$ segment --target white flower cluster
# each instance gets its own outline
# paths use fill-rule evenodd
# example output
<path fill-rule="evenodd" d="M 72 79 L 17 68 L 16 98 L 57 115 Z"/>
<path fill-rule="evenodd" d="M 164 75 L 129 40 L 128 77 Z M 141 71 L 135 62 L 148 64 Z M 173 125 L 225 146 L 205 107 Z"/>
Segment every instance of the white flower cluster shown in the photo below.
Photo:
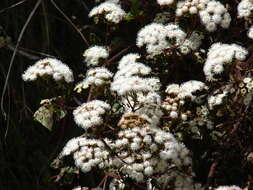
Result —
<path fill-rule="evenodd" d="M 192 14 L 196 14 L 201 10 L 202 10 L 206 7 L 207 3 L 211 0 L 186 0 L 184 1 L 180 1 L 177 3 L 176 16 L 181 17 L 179 16 L 183 16 L 183 15 L 188 13 L 194 15 Z"/>
<path fill-rule="evenodd" d="M 129 129 L 121 130 L 118 134 L 118 138 L 115 142 L 115 147 L 118 152 L 118 156 L 122 158 L 120 161 L 122 165 L 121 166 L 120 171 L 137 182 L 141 183 L 146 182 L 148 178 L 155 175 L 158 179 L 159 184 L 166 187 L 170 183 L 174 183 L 174 188 L 188 189 L 191 185 L 191 179 L 187 180 L 183 179 L 180 180 L 181 183 L 177 183 L 177 180 L 173 177 L 180 178 L 180 174 L 174 175 L 173 170 L 168 169 L 171 167 L 182 168 L 187 167 L 185 168 L 191 169 L 191 160 L 188 149 L 182 144 L 178 143 L 171 133 L 163 131 L 162 130 L 148 127 L 135 127 Z"/>
<path fill-rule="evenodd" d="M 126 13 L 121 7 L 120 5 L 113 1 L 106 1 L 95 7 L 90 11 L 89 16 L 90 17 L 96 16 L 99 15 L 104 15 L 104 18 L 108 21 L 116 24 L 120 22 L 125 17 Z"/>
<path fill-rule="evenodd" d="M 165 91 L 168 95 L 162 104 L 162 107 L 168 112 L 171 119 L 176 119 L 180 118 L 184 121 L 186 121 L 191 114 L 191 111 L 187 109 L 183 109 L 184 105 L 185 105 L 186 101 L 189 101 L 198 103 L 202 96 L 198 95 L 195 95 L 195 92 L 200 92 L 205 91 L 209 88 L 205 85 L 205 83 L 198 81 L 192 80 L 184 83 L 179 86 L 178 84 L 172 84 L 168 86 L 167 87 Z"/>
<path fill-rule="evenodd" d="M 152 78 L 144 78 L 140 77 L 146 75 L 151 72 L 151 69 L 143 64 L 136 61 L 136 59 L 140 56 L 136 54 L 128 54 L 121 59 L 119 63 L 118 69 L 119 69 L 117 73 L 115 74 L 113 82 L 111 84 L 111 90 L 117 92 L 119 96 L 125 95 L 132 92 L 149 92 L 154 90 L 152 89 L 157 87 L 153 85 L 149 85 L 154 83 L 154 79 Z"/>
<path fill-rule="evenodd" d="M 100 164 L 103 163 L 108 159 L 109 153 L 106 149 L 104 144 L 102 141 L 95 139 L 87 139 L 83 138 L 80 142 L 80 150 L 76 151 L 73 155 L 73 157 L 75 161 L 75 165 L 81 169 L 84 173 L 88 172 L 93 168 L 97 166 L 100 166 L 101 170 L 103 168 L 104 164 Z"/>
<path fill-rule="evenodd" d="M 113 74 L 107 69 L 103 67 L 96 67 L 87 71 L 86 78 L 78 84 L 77 85 L 75 88 L 77 90 L 88 88 L 90 85 L 101 86 L 105 85 L 110 84 Z"/>
<path fill-rule="evenodd" d="M 187 0 L 185 1 L 180 1 L 177 3 L 176 16 L 180 17 L 188 13 L 192 15 L 198 13 L 202 24 L 205 25 L 206 30 L 210 32 L 212 32 L 216 30 L 218 25 L 219 25 L 223 28 L 228 28 L 230 24 L 231 20 L 231 17 L 224 5 L 219 2 L 220 1 L 210 0 Z"/>
<path fill-rule="evenodd" d="M 180 86 L 177 84 L 172 84 L 168 86 L 167 87 L 165 91 L 167 94 L 171 94 L 176 95 L 181 99 L 190 98 L 191 101 L 195 101 L 197 97 L 198 96 L 194 95 L 194 92 L 199 91 L 207 90 L 209 88 L 203 82 L 194 80 L 190 80 L 190 81 L 185 82 L 180 85 Z"/>
<path fill-rule="evenodd" d="M 97 66 L 99 63 L 100 59 L 104 59 L 108 58 L 109 54 L 105 47 L 101 46 L 93 46 L 89 48 L 83 53 L 83 55 L 85 58 L 85 62 L 86 62 L 88 66 Z"/>
<path fill-rule="evenodd" d="M 109 70 L 103 67 L 98 67 L 88 70 L 86 76 L 87 74 L 87 81 L 91 84 L 95 84 L 96 86 L 105 85 L 103 84 L 108 84 L 113 75 Z"/>
<path fill-rule="evenodd" d="M 253 11 L 253 2 L 250 0 L 241 0 L 241 1 L 238 5 L 237 9 L 238 13 L 238 17 L 241 18 L 246 18 L 250 17 Z"/>
<path fill-rule="evenodd" d="M 209 1 L 204 9 L 199 12 L 200 19 L 202 23 L 203 24 L 204 24 L 207 31 L 212 32 L 216 30 L 218 25 L 219 25 L 223 28 L 227 28 L 230 26 L 231 18 L 231 17 L 224 5 L 217 1 L 212 1 L 214 0 L 210 1 Z"/>
<path fill-rule="evenodd" d="M 166 92 L 169 96 L 165 98 L 164 102 L 162 104 L 162 108 L 166 110 L 167 113 L 168 111 L 169 116 L 173 119 L 177 119 L 179 116 L 178 111 L 179 113 L 179 107 L 183 106 L 185 103 L 185 101 L 179 95 L 181 92 L 180 86 L 177 84 L 172 84 L 167 87 Z M 181 115 L 181 119 L 184 121 L 187 120 L 187 113 L 182 113 Z"/>
<path fill-rule="evenodd" d="M 138 32 L 136 43 L 138 47 L 146 46 L 146 49 L 148 53 L 154 55 L 162 53 L 162 51 L 173 46 L 178 46 L 180 52 L 184 54 L 188 54 L 191 50 L 195 50 L 201 45 L 201 41 L 204 37 L 203 35 L 193 31 L 190 37 L 186 39 L 187 35 L 184 31 L 182 31 L 178 25 L 174 24 L 169 24 L 165 25 L 157 23 L 152 23 L 148 25 L 147 25 Z"/>
<path fill-rule="evenodd" d="M 103 122 L 101 115 L 105 114 L 107 110 L 110 110 L 110 105 L 102 101 L 98 100 L 95 100 L 85 103 L 78 107 L 73 111 L 74 119 L 77 125 L 78 125 L 84 129 L 87 129 L 93 126 L 101 125 Z"/>
<path fill-rule="evenodd" d="M 102 141 L 95 139 L 89 139 L 85 137 L 80 137 L 78 138 L 74 138 L 67 142 L 67 143 L 60 154 L 60 158 L 73 154 L 73 158 L 75 162 L 75 165 L 79 168 L 85 173 L 89 172 L 92 168 L 98 166 L 103 169 L 104 164 L 100 164 L 106 162 L 104 161 L 108 161 L 109 153 L 106 149 L 105 145 Z"/>
<path fill-rule="evenodd" d="M 64 147 L 61 153 L 60 154 L 60 158 L 65 157 L 63 156 L 68 156 L 78 150 L 80 146 L 80 143 L 79 142 L 81 141 L 82 137 L 75 137 L 77 138 L 73 138 L 68 141 Z"/>
<path fill-rule="evenodd" d="M 180 87 L 182 91 L 181 96 L 186 97 L 190 97 L 191 101 L 198 103 L 199 102 L 198 98 L 200 98 L 203 96 L 197 95 L 195 95 L 195 92 L 199 92 L 208 90 L 208 88 L 205 83 L 201 82 L 202 81 L 191 80 L 181 84 Z"/>
<path fill-rule="evenodd" d="M 142 115 L 143 114 L 151 118 L 152 122 L 151 125 L 155 126 L 159 123 L 160 118 L 163 114 L 160 108 L 161 102 L 160 97 L 155 91 L 159 90 L 161 85 L 159 79 L 155 78 L 143 78 L 143 76 L 150 74 L 151 70 L 150 67 L 144 65 L 144 64 L 137 62 L 137 59 L 141 57 L 137 54 L 130 53 L 123 57 L 119 62 L 118 68 L 118 72 L 115 74 L 113 82 L 111 84 L 111 90 L 117 92 L 118 95 L 121 96 L 121 101 L 125 111 L 130 112 L 134 111 L 135 112 Z"/>
<path fill-rule="evenodd" d="M 122 77 L 126 78 L 134 76 L 144 76 L 150 74 L 151 70 L 151 68 L 144 65 L 144 64 L 137 62 L 132 62 L 132 63 L 121 65 L 119 65 L 119 71 L 115 74 L 114 79 L 116 79 Z"/>
<path fill-rule="evenodd" d="M 108 169 L 129 177 L 138 183 L 144 183 L 152 176 L 157 176 L 157 181 L 165 190 L 170 183 L 175 189 L 188 189 L 192 186 L 191 173 L 191 168 L 192 162 L 187 148 L 182 144 L 177 141 L 171 133 L 158 129 L 142 126 L 138 126 L 122 130 L 117 134 L 117 138 L 114 142 L 104 138 L 104 142 L 96 139 L 90 139 L 86 137 L 80 137 L 72 139 L 66 144 L 60 155 L 60 158 L 73 154 L 73 158 L 77 167 L 81 169 L 85 173 L 91 171 L 92 168 L 97 167 L 101 169 Z M 117 156 L 110 155 L 110 150 L 114 150 Z"/>
<path fill-rule="evenodd" d="M 157 3 L 161 6 L 163 6 L 170 5 L 174 3 L 174 0 L 157 0 Z"/>
<path fill-rule="evenodd" d="M 243 47 L 236 44 L 229 44 L 215 43 L 209 48 L 208 52 L 207 57 L 203 70 L 206 77 L 206 79 L 210 81 L 215 80 L 215 75 L 220 75 L 224 70 L 224 64 L 227 64 L 232 63 L 233 60 L 243 61 L 246 57 L 248 53 L 248 51 L 244 48 Z"/>
<path fill-rule="evenodd" d="M 253 14 L 252 15 L 253 11 L 253 1 L 251 0 L 240 0 L 242 1 L 238 4 L 237 9 L 238 14 L 238 18 L 244 18 L 246 20 L 250 20 L 250 18 L 251 18 Z M 248 31 L 247 34 L 247 36 L 251 39 L 253 39 L 253 26 L 251 26 Z"/>
<path fill-rule="evenodd" d="M 243 190 L 239 187 L 234 185 L 230 186 L 220 186 L 215 189 L 216 190 Z"/>
<path fill-rule="evenodd" d="M 253 39 L 253 24 L 249 29 L 247 34 L 250 39 Z"/>
<path fill-rule="evenodd" d="M 29 67 L 28 68 L 24 73 L 22 76 L 23 80 L 26 81 L 33 81 L 37 79 L 39 77 L 48 76 L 52 76 L 55 81 L 59 81 L 63 80 L 69 83 L 74 81 L 73 76 L 73 74 L 71 70 L 67 65 L 63 63 L 59 60 L 54 58 L 45 58 L 38 61 L 33 65 Z"/>
<path fill-rule="evenodd" d="M 119 62 L 118 69 L 122 69 L 128 65 L 128 64 L 133 63 L 137 63 L 137 60 L 140 59 L 140 55 L 136 53 L 130 53 L 128 54 L 123 56 Z"/>
<path fill-rule="evenodd" d="M 116 91 L 118 94 L 119 95 L 126 95 L 127 93 L 134 92 L 147 92 L 152 91 L 152 87 L 148 85 L 148 79 L 146 79 L 136 76 L 131 76 L 133 77 L 126 78 L 120 77 L 113 81 L 111 85 L 111 89 L 112 91 Z"/>
<path fill-rule="evenodd" d="M 146 49 L 149 54 L 160 54 L 164 49 L 169 48 L 173 45 L 178 45 L 183 42 L 186 37 L 186 33 L 181 30 L 178 25 L 174 24 L 169 24 L 165 25 L 156 23 L 152 23 L 148 25 L 147 25 L 138 32 L 137 36 L 136 45 L 139 47 L 146 46 Z M 173 40 L 176 40 L 175 44 L 173 44 Z M 169 39 L 170 41 L 167 40 Z"/>

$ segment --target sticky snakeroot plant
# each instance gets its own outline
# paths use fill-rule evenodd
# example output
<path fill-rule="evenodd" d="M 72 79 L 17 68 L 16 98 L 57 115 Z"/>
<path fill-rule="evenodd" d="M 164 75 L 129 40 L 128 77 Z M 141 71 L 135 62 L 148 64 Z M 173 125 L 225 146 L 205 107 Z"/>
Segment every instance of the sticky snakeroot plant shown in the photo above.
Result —
<path fill-rule="evenodd" d="M 70 83 L 74 82 L 73 73 L 69 67 L 56 58 L 46 58 L 38 61 L 27 69 L 22 76 L 24 81 L 32 81 L 51 78 L 57 83 L 68 86 L 64 88 L 67 92 L 61 96 L 42 101 L 42 106 L 33 116 L 45 126 L 51 129 L 56 114 L 60 120 L 69 112 L 70 107 L 67 103 L 76 104 L 73 112 L 73 121 L 84 131 L 80 136 L 69 139 L 56 160 L 64 165 L 69 159 L 77 171 L 92 174 L 96 178 L 104 178 L 101 183 L 95 185 L 112 190 L 127 189 L 187 190 L 204 189 L 195 179 L 196 173 L 193 163 L 197 162 L 191 158 L 196 158 L 196 148 L 192 148 L 191 142 L 196 138 L 200 143 L 208 137 L 219 147 L 218 140 L 230 142 L 230 138 L 226 133 L 234 134 L 252 108 L 253 80 L 251 53 L 242 43 L 235 41 L 223 41 L 214 34 L 229 32 L 230 23 L 243 17 L 248 23 L 253 9 L 253 2 L 249 0 L 242 0 L 237 7 L 238 15 L 231 16 L 229 12 L 229 4 L 223 5 L 220 1 L 212 0 L 160 0 L 143 4 L 136 0 L 133 5 L 117 0 L 107 0 L 99 4 L 90 11 L 89 17 L 95 18 L 96 24 L 105 24 L 114 31 L 121 29 L 117 25 L 124 27 L 141 18 L 147 17 L 135 32 L 135 45 L 116 54 L 112 50 L 111 44 L 93 44 L 85 50 L 83 54 L 85 63 L 88 68 L 84 79 L 73 87 Z M 162 17 L 164 9 L 167 11 L 161 23 L 158 19 L 152 19 L 144 9 L 155 5 L 155 12 Z M 223 190 L 241 189 L 236 186 L 220 186 L 217 190 Z M 245 34 L 252 38 L 252 27 Z M 213 186 L 209 182 L 205 185 Z"/>

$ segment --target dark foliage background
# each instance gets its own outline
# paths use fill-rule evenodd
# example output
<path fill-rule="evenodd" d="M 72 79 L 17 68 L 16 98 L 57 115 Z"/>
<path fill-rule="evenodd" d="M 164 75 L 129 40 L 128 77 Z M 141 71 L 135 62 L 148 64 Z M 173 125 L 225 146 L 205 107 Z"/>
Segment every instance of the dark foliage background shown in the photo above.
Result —
<path fill-rule="evenodd" d="M 83 50 L 87 47 L 75 30 L 49 1 L 44 0 L 32 18 L 21 41 L 20 46 L 11 71 L 7 90 L 3 101 L 5 110 L 8 116 L 6 121 L 1 113 L 0 136 L 0 189 L 5 190 L 14 189 L 21 190 L 34 189 L 32 190 L 53 189 L 61 189 L 52 183 L 52 179 L 53 173 L 49 166 L 50 163 L 59 152 L 67 139 L 74 135 L 75 131 L 74 127 L 67 125 L 68 117 L 54 125 L 55 129 L 51 132 L 44 128 L 37 122 L 32 120 L 32 116 L 38 107 L 41 99 L 48 98 L 48 95 L 45 90 L 33 84 L 24 85 L 21 75 L 26 68 L 39 58 L 46 57 L 42 54 L 47 54 L 58 57 L 65 62 L 75 71 L 79 73 L 84 72 L 85 69 L 81 59 Z M 0 92 L 2 92 L 12 54 L 21 30 L 36 2 L 35 0 L 17 1 L 19 0 L 0 0 L 0 67 L 0 81 L 1 85 Z M 89 28 L 87 17 L 88 11 L 94 1 L 70 0 L 72 1 L 59 1 L 55 3 L 69 16 L 76 26 L 83 27 L 82 33 L 87 37 Z M 7 43 L 7 37 L 12 39 Z M 15 5 L 14 8 L 9 6 Z"/>

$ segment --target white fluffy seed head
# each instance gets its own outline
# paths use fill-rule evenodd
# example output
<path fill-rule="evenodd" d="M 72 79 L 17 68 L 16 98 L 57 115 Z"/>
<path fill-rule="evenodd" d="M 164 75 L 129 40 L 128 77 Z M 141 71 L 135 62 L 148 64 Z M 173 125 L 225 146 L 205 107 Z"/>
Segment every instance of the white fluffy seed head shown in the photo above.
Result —
<path fill-rule="evenodd" d="M 154 55 L 156 55 L 162 53 L 165 49 L 170 47 L 173 45 L 178 45 L 183 42 L 186 37 L 186 33 L 180 29 L 179 25 L 173 24 L 172 23 L 165 25 L 156 23 L 152 23 L 150 24 L 145 26 L 138 32 L 136 41 L 136 45 L 139 47 L 146 46 L 146 50 L 149 54 Z"/>
<path fill-rule="evenodd" d="M 63 63 L 59 60 L 54 58 L 45 58 L 38 61 L 27 69 L 22 76 L 23 80 L 26 81 L 33 81 L 40 77 L 47 76 L 52 76 L 52 78 L 56 81 L 61 81 L 61 80 L 66 82 L 69 83 L 74 81 L 73 74 L 71 70 L 67 65 Z"/>
<path fill-rule="evenodd" d="M 205 6 L 199 13 L 200 18 L 201 22 L 205 27 L 207 31 L 211 32 L 216 31 L 219 25 L 223 28 L 228 28 L 230 24 L 231 20 L 231 17 L 224 5 L 217 1 L 209 1 Z"/>
<path fill-rule="evenodd" d="M 86 103 L 85 103 L 78 107 L 73 111 L 74 119 L 74 120 L 78 126 L 82 127 L 83 129 L 87 129 L 93 126 L 96 126 L 102 124 L 103 121 L 101 116 L 107 111 L 110 110 L 110 105 L 102 101 L 98 100 L 93 100 L 93 101 Z"/>
<path fill-rule="evenodd" d="M 84 51 L 83 55 L 85 58 L 85 62 L 86 62 L 88 66 L 97 66 L 99 63 L 100 59 L 106 59 L 109 55 L 109 54 L 106 48 L 102 46 L 93 46 Z"/>
<path fill-rule="evenodd" d="M 211 81 L 216 79 L 214 78 L 215 74 L 220 74 L 224 69 L 224 64 L 229 64 L 233 62 L 233 60 L 237 60 L 241 61 L 245 60 L 248 53 L 248 51 L 244 48 L 243 47 L 236 44 L 229 44 L 215 43 L 209 48 L 208 52 L 208 56 L 204 65 L 204 66 L 203 70 L 206 76 L 207 80 Z"/>
<path fill-rule="evenodd" d="M 163 6 L 170 5 L 174 3 L 174 0 L 157 0 L 157 3 L 161 6 Z"/>
<path fill-rule="evenodd" d="M 253 2 L 249 0 L 244 0 L 240 1 L 240 2 L 237 7 L 238 15 L 239 18 L 247 18 L 251 16 L 253 11 Z"/>
<path fill-rule="evenodd" d="M 251 26 L 248 31 L 247 36 L 251 39 L 253 39 L 253 26 Z"/>
<path fill-rule="evenodd" d="M 98 15 L 103 15 L 105 19 L 109 22 L 117 24 L 125 18 L 126 13 L 116 1 L 106 1 L 95 7 L 90 11 L 89 16 L 89 17 L 100 16 Z"/>

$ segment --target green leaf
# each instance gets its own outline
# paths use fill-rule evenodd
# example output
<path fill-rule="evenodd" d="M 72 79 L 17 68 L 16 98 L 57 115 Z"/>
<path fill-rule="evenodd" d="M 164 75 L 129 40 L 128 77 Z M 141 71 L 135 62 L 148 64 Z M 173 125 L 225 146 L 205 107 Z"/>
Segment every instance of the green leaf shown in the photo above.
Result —
<path fill-rule="evenodd" d="M 125 17 L 126 22 L 127 21 L 130 21 L 135 19 L 135 17 L 132 13 L 128 13 Z"/>
<path fill-rule="evenodd" d="M 66 110 L 60 109 L 58 111 L 57 109 L 56 115 L 56 119 L 59 120 L 60 120 L 66 116 L 67 112 Z"/>
<path fill-rule="evenodd" d="M 54 110 L 52 105 L 42 105 L 34 114 L 34 119 L 39 122 L 45 127 L 49 130 L 51 131 L 52 130 L 53 122 L 53 116 Z"/>

